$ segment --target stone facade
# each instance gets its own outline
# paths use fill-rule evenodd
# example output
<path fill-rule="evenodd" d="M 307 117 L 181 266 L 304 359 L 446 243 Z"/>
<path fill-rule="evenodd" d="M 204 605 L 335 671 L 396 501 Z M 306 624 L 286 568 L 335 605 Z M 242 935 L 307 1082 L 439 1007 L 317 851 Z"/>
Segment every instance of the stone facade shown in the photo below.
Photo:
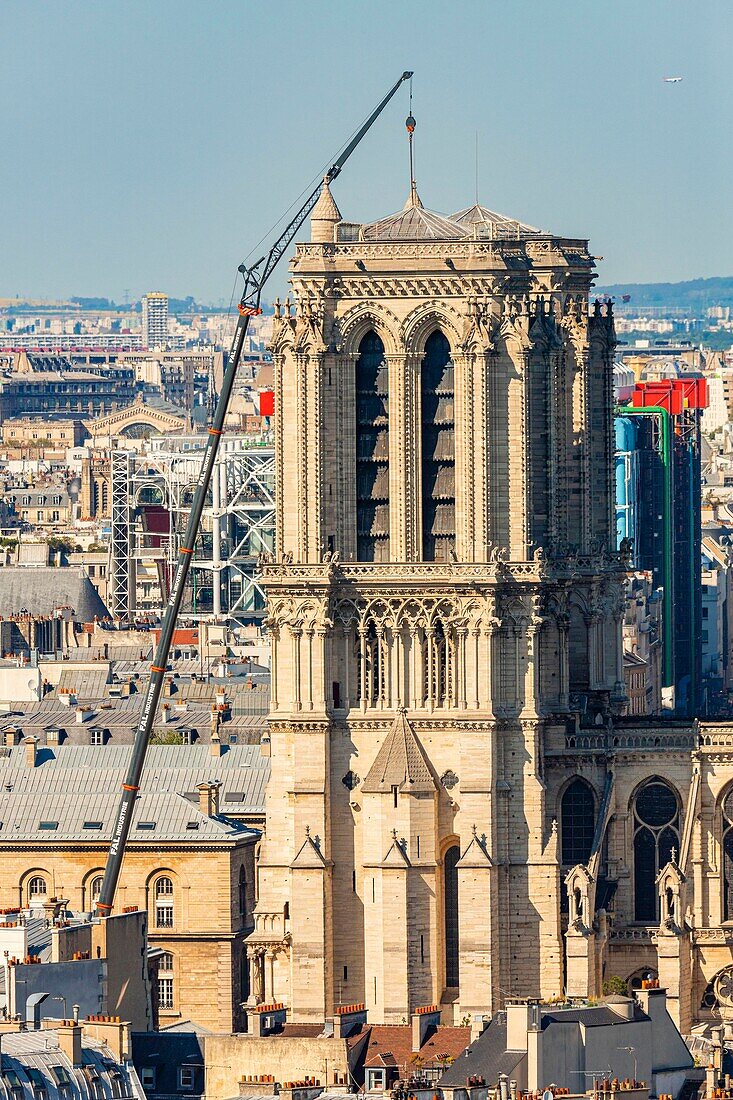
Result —
<path fill-rule="evenodd" d="M 148 942 L 165 953 L 158 976 L 158 1010 L 161 1027 L 186 1019 L 214 1031 L 230 1032 L 244 1027 L 243 1003 L 248 995 L 244 940 L 252 925 L 251 915 L 255 899 L 254 843 L 251 832 L 239 839 L 228 837 L 204 841 L 192 832 L 190 841 L 145 843 L 134 840 L 128 845 L 115 904 L 121 912 L 131 905 L 148 912 Z M 53 897 L 64 900 L 69 911 L 92 912 L 104 869 L 109 843 L 49 834 L 47 839 L 18 838 L 0 833 L 0 907 L 38 910 Z M 50 787 L 47 799 L 50 808 L 57 796 Z M 96 796 L 90 795 L 87 813 L 92 814 Z M 246 897 L 240 897 L 243 881 Z"/>
<path fill-rule="evenodd" d="M 399 1021 L 418 1005 L 442 1001 L 447 1020 L 498 1008 L 505 991 L 552 995 L 563 985 L 557 835 L 546 797 L 542 748 L 549 727 L 571 714 L 581 694 L 587 712 L 603 721 L 613 698 L 622 695 L 620 557 L 612 550 L 610 380 L 614 333 L 610 309 L 586 309 L 594 268 L 584 241 L 558 239 L 515 223 L 514 238 L 483 236 L 469 223 L 430 215 L 415 201 L 394 218 L 353 231 L 323 195 L 312 217 L 314 243 L 299 245 L 291 268 L 297 308 L 277 307 L 274 334 L 279 560 L 263 566 L 273 647 L 272 760 L 257 926 L 249 942 L 273 957 L 253 987 L 290 1003 L 295 1019 L 322 1019 L 338 1000 L 366 1000 L 372 1020 Z M 375 774 L 386 747 L 391 764 Z"/>
<path fill-rule="evenodd" d="M 372 1022 L 399 1022 L 420 1004 L 440 1003 L 445 1023 L 496 1011 L 508 996 L 595 995 L 613 974 L 635 982 L 651 970 L 666 982 L 673 1016 L 686 1028 L 712 1001 L 714 976 L 733 962 L 727 914 L 733 919 L 733 832 L 721 807 L 729 780 L 733 730 L 616 718 L 625 705 L 621 635 L 627 555 L 616 551 L 613 512 L 612 360 L 615 338 L 611 305 L 587 304 L 595 272 L 586 241 L 558 238 L 475 207 L 447 219 L 423 209 L 415 192 L 402 212 L 368 226 L 346 223 L 326 187 L 312 215 L 312 241 L 298 246 L 290 267 L 295 303 L 276 304 L 273 349 L 276 399 L 277 558 L 262 563 L 272 645 L 271 764 L 255 930 L 249 938 L 252 998 L 285 1002 L 294 1021 L 323 1021 L 339 1003 L 365 1002 Z"/>

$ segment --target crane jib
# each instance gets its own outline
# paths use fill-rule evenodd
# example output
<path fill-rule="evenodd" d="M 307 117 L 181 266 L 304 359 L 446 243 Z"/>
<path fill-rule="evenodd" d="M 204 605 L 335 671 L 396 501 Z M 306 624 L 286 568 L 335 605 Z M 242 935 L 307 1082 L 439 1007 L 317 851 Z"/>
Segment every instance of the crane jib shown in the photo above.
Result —
<path fill-rule="evenodd" d="M 245 283 L 236 327 L 218 401 L 215 409 L 188 521 L 183 539 L 154 657 L 144 703 L 136 733 L 131 758 L 122 788 L 121 798 L 110 844 L 102 887 L 97 905 L 99 913 L 109 913 L 112 909 L 132 820 L 133 812 L 167 666 L 173 634 L 181 605 L 209 485 L 217 455 L 226 416 L 251 316 L 258 314 L 264 285 L 317 200 L 320 190 L 320 184 L 309 196 L 272 246 L 268 254 L 250 268 L 240 267 Z M 404 81 L 413 75 L 405 71 L 348 144 L 327 175 L 327 179 L 335 178 L 360 142 Z"/>

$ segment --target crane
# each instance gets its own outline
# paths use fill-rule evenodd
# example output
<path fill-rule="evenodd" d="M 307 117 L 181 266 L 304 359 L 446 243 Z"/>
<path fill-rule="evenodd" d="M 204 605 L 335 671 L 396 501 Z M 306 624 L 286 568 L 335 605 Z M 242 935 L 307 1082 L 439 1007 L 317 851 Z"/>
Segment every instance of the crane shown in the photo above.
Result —
<path fill-rule="evenodd" d="M 220 393 L 208 432 L 208 438 L 184 537 L 179 549 L 176 571 L 165 610 L 159 639 L 155 652 L 128 768 L 122 786 L 118 812 L 115 818 L 102 887 L 97 905 L 98 915 L 108 915 L 112 910 L 132 820 L 134 804 L 139 791 L 145 760 L 166 671 L 173 634 L 180 609 L 205 503 L 250 319 L 261 313 L 262 291 L 277 265 L 318 199 L 322 185 L 320 181 L 265 255 L 249 266 L 243 264 L 237 269 L 243 277 L 244 285 L 238 309 L 239 314 Z M 405 71 L 390 89 L 342 151 L 324 177 L 325 184 L 330 184 L 341 172 L 346 162 L 403 83 L 412 77 L 412 72 Z"/>

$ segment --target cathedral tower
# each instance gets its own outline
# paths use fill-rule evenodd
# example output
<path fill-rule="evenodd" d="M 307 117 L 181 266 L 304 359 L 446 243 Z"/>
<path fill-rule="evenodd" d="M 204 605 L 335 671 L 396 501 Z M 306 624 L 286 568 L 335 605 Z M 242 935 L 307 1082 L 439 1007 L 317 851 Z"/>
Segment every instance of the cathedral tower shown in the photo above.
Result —
<path fill-rule="evenodd" d="M 414 189 L 404 209 L 371 225 L 345 222 L 326 184 L 312 217 L 312 241 L 298 245 L 291 266 L 294 303 L 277 304 L 272 348 L 276 378 L 277 558 L 263 566 L 272 650 L 271 763 L 255 931 L 248 942 L 255 996 L 287 1003 L 294 1020 L 324 1020 L 339 1003 L 365 1002 L 371 1021 L 399 1022 L 419 1005 L 440 1003 L 446 1023 L 499 1008 L 505 995 L 555 995 L 563 987 L 557 830 L 545 797 L 544 759 L 549 745 L 572 729 L 577 711 L 603 725 L 622 689 L 620 561 L 613 549 L 611 387 L 614 332 L 610 307 L 587 309 L 595 269 L 585 241 L 555 237 L 476 205 L 447 218 L 424 209 Z"/>

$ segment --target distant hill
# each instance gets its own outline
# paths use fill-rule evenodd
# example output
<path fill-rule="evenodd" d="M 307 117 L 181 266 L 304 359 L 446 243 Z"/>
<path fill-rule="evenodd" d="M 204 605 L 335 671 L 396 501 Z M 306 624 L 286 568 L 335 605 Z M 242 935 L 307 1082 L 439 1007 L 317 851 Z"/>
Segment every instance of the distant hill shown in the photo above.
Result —
<path fill-rule="evenodd" d="M 696 309 L 704 309 L 714 306 L 733 306 L 733 276 L 698 279 L 674 283 L 616 284 L 594 288 L 594 294 L 614 297 L 620 302 L 624 295 L 630 295 L 629 306 L 661 306 Z"/>

